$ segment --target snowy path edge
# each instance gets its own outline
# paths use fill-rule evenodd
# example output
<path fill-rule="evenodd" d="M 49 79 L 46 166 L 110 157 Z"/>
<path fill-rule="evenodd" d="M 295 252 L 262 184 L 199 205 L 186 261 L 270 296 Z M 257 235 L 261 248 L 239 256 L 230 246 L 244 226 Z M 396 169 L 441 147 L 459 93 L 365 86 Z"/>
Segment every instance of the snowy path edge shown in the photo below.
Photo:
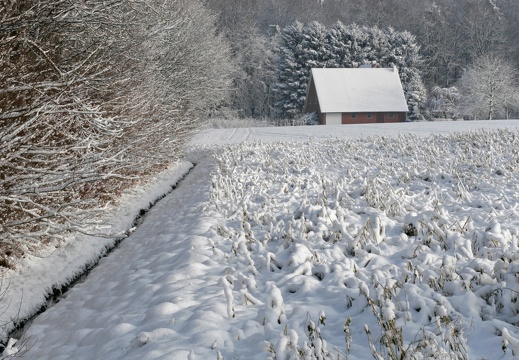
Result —
<path fill-rule="evenodd" d="M 29 255 L 19 260 L 15 270 L 2 269 L 0 273 L 0 343 L 6 343 L 10 333 L 21 325 L 28 319 L 45 309 L 49 297 L 53 295 L 54 289 L 60 289 L 68 285 L 87 271 L 115 246 L 119 239 L 77 235 L 62 246 L 46 256 L 39 257 L 34 255 Z M 177 161 L 160 173 L 148 179 L 142 184 L 125 192 L 118 205 L 109 210 L 110 214 L 104 221 L 110 225 L 109 233 L 124 233 L 133 227 L 141 209 L 147 210 L 168 193 L 185 177 L 194 166 L 190 161 Z"/>

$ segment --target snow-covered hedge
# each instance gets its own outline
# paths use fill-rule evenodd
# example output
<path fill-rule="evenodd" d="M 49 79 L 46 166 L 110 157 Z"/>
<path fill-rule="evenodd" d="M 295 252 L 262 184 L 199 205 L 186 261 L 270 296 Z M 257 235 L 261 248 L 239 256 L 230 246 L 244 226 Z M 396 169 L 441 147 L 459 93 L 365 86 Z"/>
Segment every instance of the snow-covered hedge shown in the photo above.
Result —
<path fill-rule="evenodd" d="M 181 156 L 181 151 L 199 117 L 225 100 L 232 70 L 229 48 L 222 36 L 216 34 L 215 15 L 206 9 L 202 1 L 152 0 L 64 2 L 56 0 L 2 1 L 0 8 L 0 153 L 0 268 L 14 269 L 18 259 L 27 253 L 34 254 L 44 245 L 61 247 L 63 238 L 72 233 L 99 233 L 96 220 L 106 205 L 117 201 L 123 191 L 135 185 L 142 177 L 159 172 Z"/>

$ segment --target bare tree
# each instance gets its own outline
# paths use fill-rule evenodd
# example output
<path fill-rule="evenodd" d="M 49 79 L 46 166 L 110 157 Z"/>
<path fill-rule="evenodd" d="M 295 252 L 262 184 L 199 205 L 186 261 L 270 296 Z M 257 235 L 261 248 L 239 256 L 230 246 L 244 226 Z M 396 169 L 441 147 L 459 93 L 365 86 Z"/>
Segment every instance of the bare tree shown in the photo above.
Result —
<path fill-rule="evenodd" d="M 487 55 L 477 59 L 475 63 L 469 68 L 466 71 L 460 80 L 459 85 L 461 96 L 461 109 L 462 113 L 476 119 L 493 119 L 497 117 L 508 117 L 510 113 L 519 106 L 519 89 L 517 86 L 517 70 L 508 62 L 496 56 L 491 55 Z"/>
<path fill-rule="evenodd" d="M 239 66 L 240 72 L 236 74 L 234 81 L 233 101 L 232 105 L 239 113 L 241 117 L 267 118 L 272 116 L 273 100 L 273 95 L 272 86 L 275 80 L 274 61 L 274 55 L 271 49 L 270 44 L 271 39 L 259 34 L 255 28 L 250 28 L 242 31 L 233 37 L 233 47 L 236 61 Z"/>
<path fill-rule="evenodd" d="M 226 100 L 231 84 L 231 74 L 234 70 L 233 63 L 230 58 L 230 49 L 223 36 L 216 31 L 216 15 L 208 10 L 198 1 L 176 0 L 167 1 L 134 1 L 132 8 L 139 13 L 140 22 L 133 27 L 131 40 L 137 43 L 130 54 L 130 61 L 138 63 L 138 71 L 134 74 L 128 86 L 123 89 L 120 98 L 124 100 L 118 104 L 118 110 L 126 118 L 134 118 L 137 124 L 124 130 L 123 149 L 128 148 L 131 162 L 135 168 L 148 169 L 169 162 L 180 155 L 181 146 L 196 124 L 196 120 L 208 114 Z M 134 60 L 135 53 L 142 54 Z"/>
<path fill-rule="evenodd" d="M 446 88 L 453 87 L 463 74 L 465 68 L 479 57 L 489 53 L 497 53 L 518 65 L 519 50 L 516 39 L 519 33 L 519 6 L 517 0 L 457 0 L 326 0 L 247 0 L 238 2 L 229 0 L 205 1 L 221 13 L 221 26 L 235 29 L 249 29 L 254 28 L 260 30 L 252 36 L 265 36 L 285 27 L 295 21 L 305 22 L 318 21 L 328 27 L 339 20 L 345 24 L 355 23 L 361 26 L 377 26 L 381 28 L 391 27 L 398 31 L 408 31 L 416 36 L 423 61 L 419 68 L 423 75 L 424 82 L 430 91 L 435 87 Z M 241 103 L 234 103 L 237 112 L 242 112 Z M 237 80 L 243 79 L 243 71 L 236 74 Z M 271 42 L 266 44 L 273 49 L 275 45 Z M 231 36 L 233 43 L 236 37 Z"/>
<path fill-rule="evenodd" d="M 214 10 L 220 10 L 219 21 L 219 27 L 226 37 L 230 45 L 235 66 L 233 81 L 233 89 L 230 104 L 231 111 L 219 112 L 214 116 L 236 116 L 242 118 L 252 117 L 257 118 L 266 118 L 271 116 L 273 97 L 271 86 L 274 81 L 274 60 L 273 41 L 275 41 L 275 33 L 267 36 L 268 26 L 263 34 L 260 29 L 265 23 L 261 24 L 261 17 L 258 13 L 265 10 L 269 3 L 253 0 L 249 1 L 220 0 L 207 2 Z"/>

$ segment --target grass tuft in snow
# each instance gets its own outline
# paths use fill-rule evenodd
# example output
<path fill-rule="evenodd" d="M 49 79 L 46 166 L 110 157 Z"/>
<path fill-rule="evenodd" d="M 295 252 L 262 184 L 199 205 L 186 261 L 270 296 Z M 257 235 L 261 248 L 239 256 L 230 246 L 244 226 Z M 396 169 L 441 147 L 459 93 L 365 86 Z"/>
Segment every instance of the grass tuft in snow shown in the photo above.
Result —
<path fill-rule="evenodd" d="M 209 207 L 221 215 L 222 220 L 216 229 L 215 256 L 226 262 L 232 281 L 233 314 L 240 321 L 258 321 L 264 329 L 262 336 L 269 344 L 268 348 L 272 358 L 349 358 L 356 346 L 371 349 L 372 357 L 397 359 L 446 358 L 467 359 L 469 353 L 487 349 L 469 341 L 471 329 L 478 325 L 493 328 L 492 321 L 500 320 L 503 351 L 515 351 L 518 337 L 509 332 L 519 321 L 518 283 L 515 274 L 518 270 L 519 200 L 519 135 L 511 131 L 480 132 L 424 137 L 402 135 L 397 138 L 373 137 L 368 139 L 316 141 L 305 143 L 242 144 L 216 152 Z M 318 320 L 310 322 L 308 313 Z"/>

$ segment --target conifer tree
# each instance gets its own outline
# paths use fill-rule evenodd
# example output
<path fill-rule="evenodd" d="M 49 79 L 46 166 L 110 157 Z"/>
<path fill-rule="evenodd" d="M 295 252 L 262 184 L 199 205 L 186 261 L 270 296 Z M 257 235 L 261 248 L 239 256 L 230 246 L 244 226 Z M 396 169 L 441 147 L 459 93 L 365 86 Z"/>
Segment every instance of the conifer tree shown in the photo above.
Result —
<path fill-rule="evenodd" d="M 327 44 L 326 45 L 327 30 L 325 26 L 316 21 L 313 21 L 303 27 L 303 38 L 301 51 L 302 55 L 301 62 L 307 66 L 316 67 L 324 67 L 326 64 L 329 57 L 329 52 Z"/>
<path fill-rule="evenodd" d="M 309 73 L 306 65 L 300 61 L 306 57 L 303 57 L 303 43 L 304 39 L 303 32 L 303 24 L 297 21 L 283 29 L 279 51 L 279 55 L 280 59 L 277 72 L 278 80 L 274 89 L 276 93 L 276 100 L 275 104 L 277 115 L 283 118 L 292 118 L 299 112 L 303 105 L 306 94 L 304 85 Z"/>
<path fill-rule="evenodd" d="M 396 31 L 390 27 L 385 32 L 387 40 L 386 54 L 382 62 L 383 66 L 387 67 L 394 66 L 398 69 L 404 92 L 409 109 L 409 120 L 420 120 L 427 116 L 426 104 L 427 94 L 425 87 L 422 81 L 420 72 L 418 68 L 420 62 L 419 47 L 416 42 L 416 38 L 410 33 L 406 31 Z"/>

